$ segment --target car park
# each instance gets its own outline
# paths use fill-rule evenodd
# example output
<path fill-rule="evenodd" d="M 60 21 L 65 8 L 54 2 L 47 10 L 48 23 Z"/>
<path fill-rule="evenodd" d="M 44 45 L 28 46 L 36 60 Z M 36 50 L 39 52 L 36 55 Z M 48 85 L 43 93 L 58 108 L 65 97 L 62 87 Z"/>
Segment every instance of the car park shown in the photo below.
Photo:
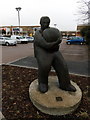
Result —
<path fill-rule="evenodd" d="M 79 36 L 74 36 L 76 37 L 71 37 L 66 40 L 66 44 L 70 45 L 71 44 L 82 44 L 80 45 L 85 44 L 85 39 L 84 38 Z"/>
<path fill-rule="evenodd" d="M 0 44 L 2 45 L 6 45 L 7 46 L 12 45 L 16 46 L 17 45 L 17 41 L 8 37 L 0 37 Z"/>
<path fill-rule="evenodd" d="M 25 37 L 24 39 L 23 36 L 16 35 L 12 35 L 11 38 L 16 40 L 18 44 L 19 43 L 28 43 L 28 41 Z"/>

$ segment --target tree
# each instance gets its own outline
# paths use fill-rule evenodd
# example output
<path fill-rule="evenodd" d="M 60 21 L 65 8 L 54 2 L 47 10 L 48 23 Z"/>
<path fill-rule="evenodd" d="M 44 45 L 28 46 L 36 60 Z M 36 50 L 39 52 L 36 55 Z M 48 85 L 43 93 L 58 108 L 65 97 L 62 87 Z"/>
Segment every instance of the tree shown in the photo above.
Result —
<path fill-rule="evenodd" d="M 81 29 L 80 32 L 82 36 L 86 39 L 86 44 L 90 44 L 90 0 L 80 0 L 82 1 L 78 1 L 80 8 L 79 6 L 79 11 L 78 12 L 80 16 L 79 19 L 81 21 L 84 23 L 86 22 L 86 26 Z"/>
<path fill-rule="evenodd" d="M 88 24 L 90 24 L 90 0 L 80 0 L 82 1 L 78 1 L 79 7 L 79 11 L 78 12 L 80 16 L 79 19 L 80 21 L 85 22 L 87 21 Z"/>
<path fill-rule="evenodd" d="M 86 40 L 86 44 L 89 45 L 90 45 L 90 26 L 87 26 L 83 28 L 80 30 L 80 32 L 83 38 L 84 37 Z"/>

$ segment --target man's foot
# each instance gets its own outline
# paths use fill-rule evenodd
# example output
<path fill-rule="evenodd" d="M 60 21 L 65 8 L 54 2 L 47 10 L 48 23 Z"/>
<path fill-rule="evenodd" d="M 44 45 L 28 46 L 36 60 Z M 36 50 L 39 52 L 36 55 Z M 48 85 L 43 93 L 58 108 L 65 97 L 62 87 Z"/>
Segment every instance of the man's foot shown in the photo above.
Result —
<path fill-rule="evenodd" d="M 75 92 L 76 90 L 76 88 L 71 84 L 66 87 L 64 87 L 60 86 L 61 89 L 67 91 Z"/>
<path fill-rule="evenodd" d="M 48 91 L 48 85 L 44 84 L 45 83 L 40 83 L 39 86 L 39 91 L 42 93 L 44 93 Z"/>

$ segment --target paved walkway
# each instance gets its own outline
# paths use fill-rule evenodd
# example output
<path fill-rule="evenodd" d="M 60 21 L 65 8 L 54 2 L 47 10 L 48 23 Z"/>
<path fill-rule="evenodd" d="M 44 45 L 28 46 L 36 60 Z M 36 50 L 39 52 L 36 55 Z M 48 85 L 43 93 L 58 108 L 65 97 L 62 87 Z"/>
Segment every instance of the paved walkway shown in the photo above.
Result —
<path fill-rule="evenodd" d="M 68 66 L 69 72 L 71 73 L 83 75 L 90 76 L 90 74 L 88 65 L 90 62 L 90 61 L 80 61 L 82 62 L 78 61 L 66 61 Z M 18 65 L 28 67 L 33 67 L 37 68 L 37 62 L 35 58 L 30 56 L 24 58 L 11 63 L 10 64 L 14 65 Z"/>

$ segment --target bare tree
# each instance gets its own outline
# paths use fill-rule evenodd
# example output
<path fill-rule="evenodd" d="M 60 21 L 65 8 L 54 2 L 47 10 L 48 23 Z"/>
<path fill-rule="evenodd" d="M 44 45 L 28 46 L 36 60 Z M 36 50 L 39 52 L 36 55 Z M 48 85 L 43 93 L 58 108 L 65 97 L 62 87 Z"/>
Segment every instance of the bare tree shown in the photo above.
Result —
<path fill-rule="evenodd" d="M 79 15 L 79 19 L 77 19 L 84 22 L 88 22 L 86 23 L 90 24 L 90 0 L 82 0 L 77 2 L 79 5 L 79 12 L 78 10 Z"/>

